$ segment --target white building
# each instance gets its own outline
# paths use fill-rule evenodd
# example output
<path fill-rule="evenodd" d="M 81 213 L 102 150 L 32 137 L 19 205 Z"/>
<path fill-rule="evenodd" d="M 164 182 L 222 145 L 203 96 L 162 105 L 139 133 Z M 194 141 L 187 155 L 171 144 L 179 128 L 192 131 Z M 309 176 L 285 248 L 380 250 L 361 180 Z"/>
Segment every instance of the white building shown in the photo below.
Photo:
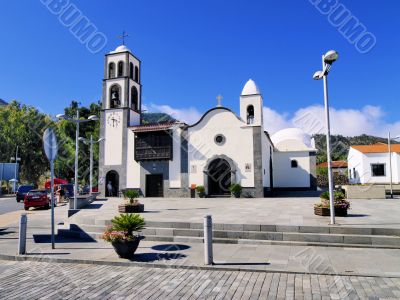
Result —
<path fill-rule="evenodd" d="M 348 155 L 348 170 L 350 183 L 357 184 L 388 184 L 390 181 L 390 163 L 388 145 L 383 143 L 377 143 L 379 144 L 367 145 L 363 145 L 351 146 Z M 392 182 L 396 184 L 400 183 L 400 144 L 393 144 L 391 148 L 392 178 Z"/>
<path fill-rule="evenodd" d="M 263 98 L 254 81 L 250 80 L 246 83 L 240 96 L 240 115 L 238 116 L 230 109 L 219 105 L 207 111 L 195 124 L 189 125 L 178 121 L 173 123 L 141 124 L 141 62 L 123 45 L 106 55 L 101 118 L 101 135 L 106 138 L 100 149 L 100 171 L 99 190 L 103 193 L 116 195 L 121 189 L 137 189 L 145 197 L 189 197 L 191 187 L 203 185 L 209 196 L 222 196 L 229 195 L 228 187 L 234 183 L 239 183 L 243 188 L 243 197 L 265 197 L 275 188 L 294 189 L 315 189 L 316 163 L 315 156 L 316 150 L 311 144 L 311 138 L 298 129 L 290 129 L 276 133 L 272 141 L 263 124 Z"/>

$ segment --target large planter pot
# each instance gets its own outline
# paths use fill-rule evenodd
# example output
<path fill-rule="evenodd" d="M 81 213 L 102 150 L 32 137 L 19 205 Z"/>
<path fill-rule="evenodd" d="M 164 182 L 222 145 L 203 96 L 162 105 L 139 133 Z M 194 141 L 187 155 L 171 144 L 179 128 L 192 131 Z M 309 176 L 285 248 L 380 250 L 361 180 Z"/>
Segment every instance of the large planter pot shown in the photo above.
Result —
<path fill-rule="evenodd" d="M 144 204 L 135 205 L 131 205 L 123 204 L 124 205 L 119 205 L 118 208 L 119 213 L 137 213 L 144 212 Z"/>
<path fill-rule="evenodd" d="M 140 242 L 143 237 L 138 237 L 131 241 L 123 241 L 113 242 L 111 243 L 114 249 L 120 258 L 132 258 L 134 254 L 137 249 Z"/>
<path fill-rule="evenodd" d="M 324 216 L 330 216 L 330 208 L 316 207 L 314 207 L 314 213 L 315 215 Z M 347 208 L 341 208 L 335 207 L 335 216 L 339 216 L 346 217 L 347 215 Z"/>

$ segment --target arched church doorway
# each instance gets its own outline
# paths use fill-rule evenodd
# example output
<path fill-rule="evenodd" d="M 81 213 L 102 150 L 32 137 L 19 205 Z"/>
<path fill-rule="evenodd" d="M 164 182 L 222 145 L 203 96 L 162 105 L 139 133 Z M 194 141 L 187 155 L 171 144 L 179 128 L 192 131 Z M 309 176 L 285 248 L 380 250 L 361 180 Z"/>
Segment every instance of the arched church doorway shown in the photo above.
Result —
<path fill-rule="evenodd" d="M 115 171 L 109 171 L 106 175 L 106 188 L 105 195 L 108 197 L 117 197 L 119 192 L 119 174 Z"/>
<path fill-rule="evenodd" d="M 229 196 L 230 194 L 229 188 L 231 184 L 231 167 L 227 160 L 220 158 L 215 159 L 209 164 L 207 172 L 208 182 L 208 194 L 211 196 Z"/>

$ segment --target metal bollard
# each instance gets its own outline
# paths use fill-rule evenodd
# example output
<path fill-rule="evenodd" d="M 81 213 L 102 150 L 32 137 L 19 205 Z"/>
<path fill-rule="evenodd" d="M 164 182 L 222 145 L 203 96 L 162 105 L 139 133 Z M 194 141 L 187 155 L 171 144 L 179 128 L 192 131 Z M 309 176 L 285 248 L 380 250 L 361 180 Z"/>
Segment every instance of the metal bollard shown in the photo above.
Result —
<path fill-rule="evenodd" d="M 21 216 L 19 226 L 19 235 L 18 250 L 18 254 L 26 254 L 26 242 L 27 224 L 27 215 L 25 214 L 21 214 Z"/>
<path fill-rule="evenodd" d="M 204 216 L 204 251 L 205 265 L 212 265 L 213 263 L 213 248 L 212 241 L 213 243 L 212 224 L 212 219 L 211 215 L 208 215 Z"/>

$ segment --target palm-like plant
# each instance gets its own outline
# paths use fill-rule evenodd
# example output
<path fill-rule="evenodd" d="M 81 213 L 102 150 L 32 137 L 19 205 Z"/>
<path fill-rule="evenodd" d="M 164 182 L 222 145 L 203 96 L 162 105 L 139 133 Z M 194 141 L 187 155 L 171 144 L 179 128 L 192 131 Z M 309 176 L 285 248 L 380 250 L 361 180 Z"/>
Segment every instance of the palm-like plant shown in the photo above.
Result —
<path fill-rule="evenodd" d="M 145 221 L 143 217 L 138 214 L 120 214 L 119 216 L 115 216 L 111 221 L 113 225 L 113 230 L 118 231 L 122 231 L 127 232 L 127 235 L 132 236 L 134 231 L 139 231 L 144 228 L 145 224 Z"/>
<path fill-rule="evenodd" d="M 135 199 L 139 197 L 139 192 L 136 190 L 126 190 L 125 192 L 124 190 L 124 194 L 123 192 L 125 198 L 129 199 L 129 203 L 132 205 L 134 204 L 135 200 Z"/>

